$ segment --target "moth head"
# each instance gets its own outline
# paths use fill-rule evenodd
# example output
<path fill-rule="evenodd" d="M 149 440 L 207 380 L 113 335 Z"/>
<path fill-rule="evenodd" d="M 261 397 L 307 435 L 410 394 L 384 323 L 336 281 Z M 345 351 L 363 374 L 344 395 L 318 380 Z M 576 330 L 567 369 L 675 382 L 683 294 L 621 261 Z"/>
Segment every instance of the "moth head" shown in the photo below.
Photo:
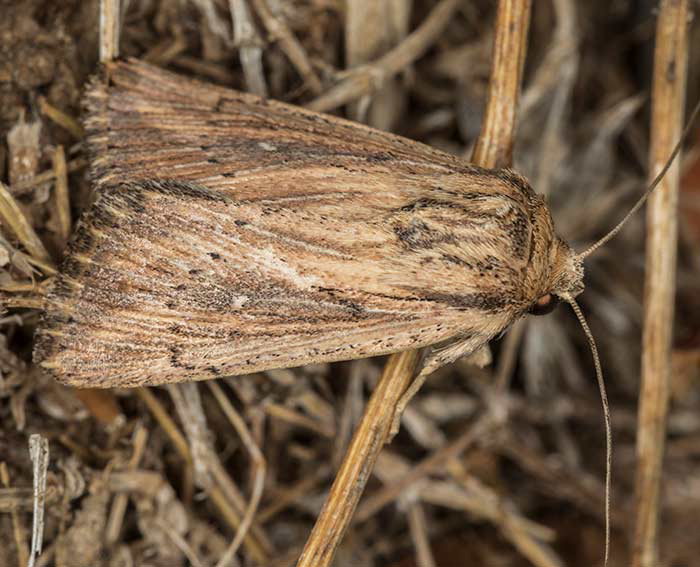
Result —
<path fill-rule="evenodd" d="M 557 237 L 552 244 L 552 256 L 551 271 L 546 289 L 530 307 L 528 313 L 534 315 L 547 315 L 555 309 L 562 299 L 574 298 L 584 291 L 583 278 L 584 272 L 582 258 L 573 251 L 570 246 Z"/>
<path fill-rule="evenodd" d="M 526 308 L 526 312 L 533 315 L 545 315 L 553 311 L 561 300 L 578 296 L 584 290 L 583 279 L 584 274 L 582 257 L 573 250 L 563 239 L 556 235 L 551 214 L 544 198 L 530 189 L 530 215 L 532 231 L 529 261 L 529 279 L 526 275 L 529 291 L 526 298 L 531 302 Z"/>
<path fill-rule="evenodd" d="M 550 276 L 551 286 L 546 292 L 537 299 L 528 312 L 532 315 L 546 315 L 554 310 L 561 300 L 567 301 L 583 293 L 583 258 L 577 254 L 568 244 L 558 237 L 553 243 L 553 251 L 552 272 Z"/>

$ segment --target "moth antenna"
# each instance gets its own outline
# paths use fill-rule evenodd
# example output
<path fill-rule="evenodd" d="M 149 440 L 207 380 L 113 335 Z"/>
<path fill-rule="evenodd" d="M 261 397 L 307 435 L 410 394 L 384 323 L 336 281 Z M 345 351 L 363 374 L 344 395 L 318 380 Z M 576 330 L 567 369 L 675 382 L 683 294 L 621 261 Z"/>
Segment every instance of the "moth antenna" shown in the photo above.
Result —
<path fill-rule="evenodd" d="M 559 296 L 570 304 L 580 323 L 587 338 L 592 353 L 604 416 L 606 435 L 606 464 L 605 487 L 605 545 L 604 566 L 607 567 L 608 563 L 610 548 L 610 525 L 611 491 L 612 447 L 612 434 L 611 419 L 608 399 L 596 343 L 584 316 L 579 306 L 571 296 L 567 295 Z"/>
<path fill-rule="evenodd" d="M 688 120 L 679 140 L 673 150 L 669 158 L 662 169 L 645 191 L 644 193 L 619 223 L 609 232 L 586 250 L 580 254 L 580 258 L 584 258 L 606 243 L 619 233 L 622 228 L 626 223 L 648 199 L 648 198 L 661 181 L 670 168 L 681 149 L 689 134 L 691 128 L 700 110 L 700 100 L 696 105 Z"/>

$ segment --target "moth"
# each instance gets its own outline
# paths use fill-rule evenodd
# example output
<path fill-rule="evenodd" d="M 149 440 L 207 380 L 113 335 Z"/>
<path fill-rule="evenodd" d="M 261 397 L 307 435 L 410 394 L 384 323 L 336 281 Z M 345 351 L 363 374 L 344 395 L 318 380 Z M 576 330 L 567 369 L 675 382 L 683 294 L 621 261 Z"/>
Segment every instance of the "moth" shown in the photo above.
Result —
<path fill-rule="evenodd" d="M 573 298 L 583 290 L 583 260 L 555 233 L 549 208 L 520 175 L 508 169 L 484 169 L 417 142 L 337 118 L 188 79 L 134 60 L 109 63 L 87 92 L 87 143 L 97 198 L 77 226 L 36 334 L 34 359 L 59 381 L 79 388 L 150 385 L 236 375 L 278 368 L 367 357 L 434 345 L 425 358 L 421 375 L 477 350 L 526 313 L 545 313 L 561 298 Z"/>

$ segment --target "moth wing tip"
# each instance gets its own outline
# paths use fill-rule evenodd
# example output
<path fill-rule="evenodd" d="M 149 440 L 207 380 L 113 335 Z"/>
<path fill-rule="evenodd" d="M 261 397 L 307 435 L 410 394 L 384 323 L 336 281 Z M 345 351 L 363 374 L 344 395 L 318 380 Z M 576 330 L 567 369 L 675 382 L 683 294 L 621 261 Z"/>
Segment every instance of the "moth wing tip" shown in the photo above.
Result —
<path fill-rule="evenodd" d="M 87 388 L 106 388 L 118 386 L 120 384 L 115 384 L 108 380 L 101 380 L 89 374 L 80 373 L 79 369 L 73 368 L 68 368 L 54 355 L 50 355 L 45 358 L 36 358 L 43 356 L 43 353 L 38 353 L 35 349 L 34 358 L 34 363 L 48 377 L 62 385 L 74 388 L 84 389 Z"/>
<path fill-rule="evenodd" d="M 60 342 L 61 332 L 55 329 L 55 320 L 49 318 L 45 318 L 40 325 L 35 335 L 32 357 L 33 363 L 40 368 L 46 374 L 60 383 L 66 385 L 76 385 L 71 374 L 62 363 L 59 355 L 65 348 Z"/>
<path fill-rule="evenodd" d="M 45 356 L 46 352 L 34 350 L 34 363 L 48 377 L 63 385 L 70 386 L 86 386 L 80 379 L 76 380 L 74 376 L 64 368 L 64 365 L 59 362 L 56 357 L 51 355 Z"/>

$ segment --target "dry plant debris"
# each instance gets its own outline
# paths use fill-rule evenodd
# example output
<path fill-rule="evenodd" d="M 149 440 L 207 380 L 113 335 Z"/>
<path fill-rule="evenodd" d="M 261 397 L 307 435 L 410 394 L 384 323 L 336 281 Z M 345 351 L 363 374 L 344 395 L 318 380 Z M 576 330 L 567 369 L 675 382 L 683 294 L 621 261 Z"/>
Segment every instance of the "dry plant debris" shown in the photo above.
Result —
<path fill-rule="evenodd" d="M 100 2 L 54 2 L 0 0 L 0 42 L 0 386 L 0 566 L 27 565 L 36 547 L 37 506 L 43 509 L 43 546 L 35 564 L 62 567 L 216 565 L 295 565 L 381 372 L 383 359 L 275 371 L 178 389 L 74 391 L 48 381 L 31 363 L 32 331 L 73 222 L 91 198 L 81 146 L 80 92 L 99 59 Z M 604 432 L 592 367 L 584 337 L 570 311 L 562 309 L 546 318 L 529 318 L 493 346 L 493 364 L 480 369 L 465 360 L 432 376 L 408 409 L 399 435 L 381 453 L 334 561 L 337 565 L 388 565 L 591 566 L 600 561 L 603 545 Z M 119 52 L 216 83 L 343 115 L 406 135 L 466 157 L 471 156 L 484 113 L 495 23 L 495 3 L 485 0 L 134 0 L 123 3 Z M 513 162 L 550 201 L 560 234 L 581 249 L 612 226 L 644 188 L 649 141 L 649 107 L 656 3 L 553 0 L 533 3 Z M 700 566 L 700 547 L 688 529 L 700 515 L 700 298 L 698 137 L 693 135 L 681 170 L 676 315 L 671 337 L 673 368 L 662 486 L 659 553 L 663 566 Z M 608 382 L 615 435 L 612 566 L 630 564 L 635 498 L 635 452 L 640 371 L 645 219 L 640 214 L 616 239 L 589 260 L 582 304 L 598 342 Z M 688 101 L 697 100 L 700 48 L 697 31 L 690 28 Z M 47 472 L 38 474 L 29 453 L 30 439 L 48 441 Z M 35 483 L 46 483 L 39 500 L 34 493 Z"/>

